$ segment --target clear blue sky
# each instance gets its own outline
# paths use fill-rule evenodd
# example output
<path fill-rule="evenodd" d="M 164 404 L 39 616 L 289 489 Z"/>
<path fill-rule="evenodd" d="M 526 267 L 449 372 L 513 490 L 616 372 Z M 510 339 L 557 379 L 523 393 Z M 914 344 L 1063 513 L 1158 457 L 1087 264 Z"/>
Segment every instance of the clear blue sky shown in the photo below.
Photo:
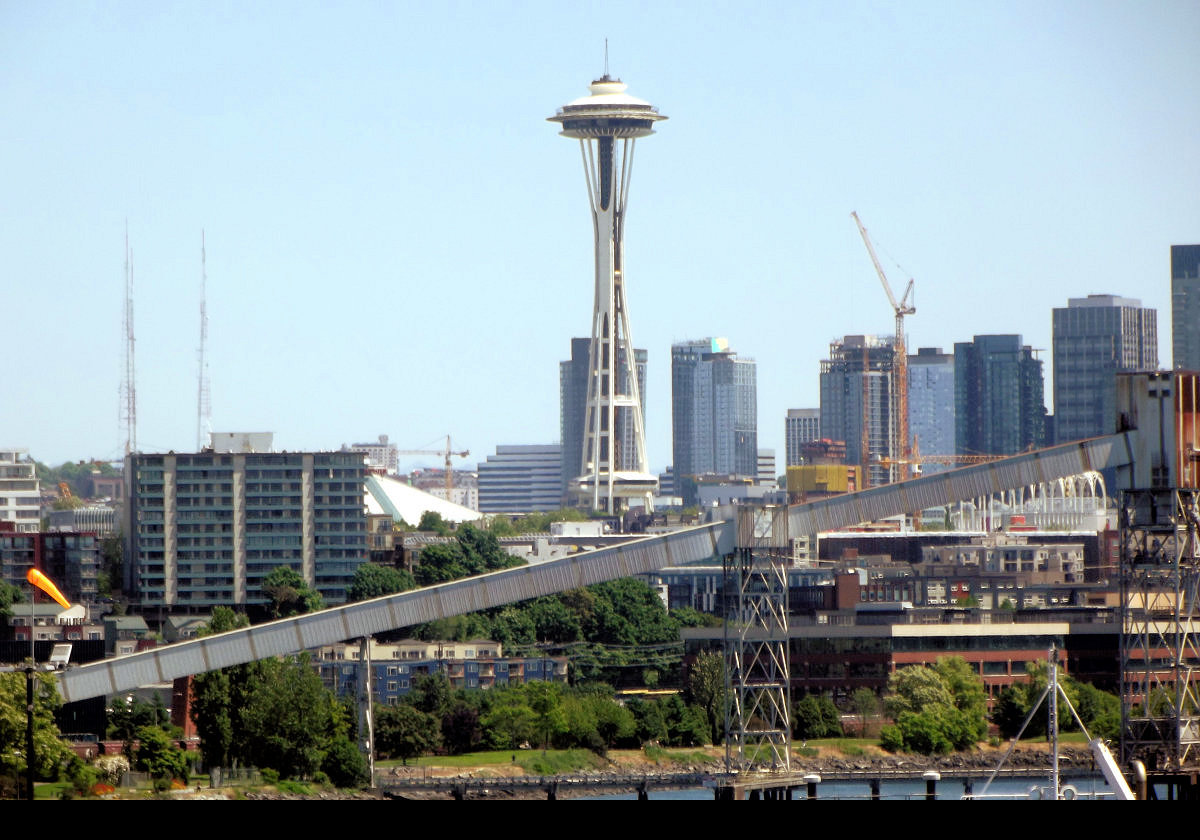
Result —
<path fill-rule="evenodd" d="M 650 350 L 647 421 L 652 468 L 671 462 L 669 348 L 673 341 L 720 334 L 758 363 L 760 445 L 782 451 L 785 409 L 818 405 L 818 364 L 831 340 L 847 333 L 892 333 L 892 314 L 849 214 L 856 209 L 875 238 L 896 287 L 915 277 L 917 313 L 908 320 L 910 346 L 949 346 L 975 334 L 1016 332 L 1048 352 L 1052 308 L 1092 292 L 1138 297 L 1159 312 L 1160 364 L 1170 364 L 1169 245 L 1200 242 L 1200 3 L 1186 2 L 361 3 L 0 2 L 0 262 L 6 308 L 0 440 L 47 462 L 122 454 L 118 392 L 122 367 L 123 234 L 127 219 L 135 259 L 139 442 L 145 452 L 195 447 L 201 228 L 207 232 L 212 413 L 216 430 L 274 430 L 279 449 L 324 449 L 386 433 L 403 448 L 423 448 L 448 432 L 479 461 L 500 444 L 558 440 L 558 367 L 574 335 L 586 335 L 592 303 L 591 228 L 578 149 L 545 120 L 602 72 L 604 38 L 609 38 L 611 71 L 671 118 L 638 146 L 627 231 L 628 289 L 635 343 Z"/>

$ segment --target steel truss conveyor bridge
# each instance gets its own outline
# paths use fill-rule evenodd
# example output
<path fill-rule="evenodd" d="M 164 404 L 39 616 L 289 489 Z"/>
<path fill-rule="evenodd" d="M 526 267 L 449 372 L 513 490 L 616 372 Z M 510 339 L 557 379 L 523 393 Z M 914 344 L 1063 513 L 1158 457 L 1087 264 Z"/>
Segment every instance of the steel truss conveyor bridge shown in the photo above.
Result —
<path fill-rule="evenodd" d="M 205 637 L 68 669 L 57 674 L 60 693 L 67 702 L 126 691 L 145 685 L 274 656 L 285 655 L 403 627 L 481 610 L 605 581 L 730 555 L 738 548 L 733 515 L 729 519 L 530 566 L 519 567 Z M 996 461 L 789 507 L 787 531 L 792 535 L 812 534 L 1089 472 L 1129 466 L 1134 458 L 1136 431 L 1048 448 Z"/>

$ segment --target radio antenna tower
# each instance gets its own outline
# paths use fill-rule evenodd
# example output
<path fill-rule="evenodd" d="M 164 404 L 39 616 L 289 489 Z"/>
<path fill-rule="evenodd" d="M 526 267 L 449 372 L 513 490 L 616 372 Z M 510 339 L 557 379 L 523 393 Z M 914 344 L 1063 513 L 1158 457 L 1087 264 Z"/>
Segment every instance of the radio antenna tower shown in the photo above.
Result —
<path fill-rule="evenodd" d="M 211 436 L 211 402 L 208 367 L 206 353 L 208 322 L 206 308 L 206 257 L 205 234 L 202 229 L 202 247 L 201 251 L 202 267 L 200 309 L 200 340 L 198 354 L 199 379 L 198 386 L 197 445 L 197 452 L 202 451 Z"/>
<path fill-rule="evenodd" d="M 126 455 L 137 451 L 136 430 L 136 384 L 133 291 L 134 282 L 132 252 L 129 244 L 128 225 L 126 220 L 125 243 L 125 295 L 123 325 L 125 348 L 125 362 L 124 373 L 121 389 L 121 418 L 126 435 L 125 450 Z"/>

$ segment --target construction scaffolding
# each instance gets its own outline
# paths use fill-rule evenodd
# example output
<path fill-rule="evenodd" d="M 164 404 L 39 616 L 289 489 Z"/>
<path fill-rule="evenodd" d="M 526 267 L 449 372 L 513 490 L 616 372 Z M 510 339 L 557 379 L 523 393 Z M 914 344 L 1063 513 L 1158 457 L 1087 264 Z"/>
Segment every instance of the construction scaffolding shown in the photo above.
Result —
<path fill-rule="evenodd" d="M 1196 680 L 1200 678 L 1200 518 L 1200 489 L 1167 488 L 1124 492 L 1120 511 L 1122 624 L 1120 674 L 1122 694 L 1121 760 L 1124 765 L 1139 759 L 1151 773 L 1173 773 L 1200 766 L 1200 705 Z"/>
<path fill-rule="evenodd" d="M 790 772 L 790 671 L 788 657 L 788 508 L 781 506 L 756 507 L 739 506 L 736 518 L 737 550 L 725 559 L 725 580 L 736 585 L 737 602 L 726 606 L 725 642 L 726 672 L 728 683 L 726 764 L 744 771 L 757 768 L 781 772 Z"/>

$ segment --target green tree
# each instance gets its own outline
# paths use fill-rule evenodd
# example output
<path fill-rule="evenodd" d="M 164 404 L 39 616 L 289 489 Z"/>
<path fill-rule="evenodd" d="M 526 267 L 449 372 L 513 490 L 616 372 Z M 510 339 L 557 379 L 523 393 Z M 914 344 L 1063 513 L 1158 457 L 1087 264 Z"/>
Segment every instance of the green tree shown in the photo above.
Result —
<path fill-rule="evenodd" d="M 440 726 L 436 717 L 404 703 L 394 706 L 375 707 L 375 734 L 376 748 L 386 755 L 401 758 L 405 764 L 411 759 L 437 748 L 441 741 Z"/>
<path fill-rule="evenodd" d="M 107 710 L 107 733 L 108 737 L 124 741 L 126 754 L 132 755 L 132 743 L 137 739 L 139 730 L 143 727 L 156 725 L 161 722 L 167 722 L 165 713 L 160 722 L 156 717 L 155 706 L 134 695 L 124 697 L 114 696 Z"/>
<path fill-rule="evenodd" d="M 1088 683 L 1075 682 L 1077 689 L 1077 702 L 1076 709 L 1089 733 L 1093 737 L 1115 740 L 1120 736 L 1121 714 L 1121 699 L 1116 695 L 1102 690 Z"/>
<path fill-rule="evenodd" d="M 910 711 L 920 711 L 931 706 L 953 706 L 953 697 L 945 683 L 935 670 L 924 666 L 913 666 L 903 668 L 893 673 L 889 679 L 889 694 L 885 701 L 885 710 L 890 717 L 897 720 L 902 713 Z"/>
<path fill-rule="evenodd" d="M 11 616 L 11 606 L 17 603 L 21 603 L 24 600 L 24 596 L 19 588 L 4 581 L 0 580 L 0 621 L 6 622 Z"/>
<path fill-rule="evenodd" d="M 860 687 L 854 691 L 851 697 L 851 706 L 860 719 L 860 737 L 865 737 L 868 724 L 868 719 L 878 714 L 880 707 L 880 702 L 875 692 L 865 687 Z"/>
<path fill-rule="evenodd" d="M 489 532 L 498 537 L 516 536 L 518 531 L 513 522 L 509 517 L 502 515 L 494 515 L 488 519 L 486 527 Z"/>
<path fill-rule="evenodd" d="M 1059 683 L 1091 735 L 1110 739 L 1119 737 L 1120 719 L 1120 700 L 1117 696 L 1080 682 L 1060 671 Z M 1049 682 L 1048 667 L 1045 661 L 1027 664 L 1027 679 L 1007 687 L 1001 692 L 994 705 L 992 719 L 1005 738 L 1015 737 L 1034 703 L 1038 701 Z M 1044 702 L 1042 708 L 1031 718 L 1023 737 L 1045 737 L 1047 728 L 1047 712 Z M 1062 731 L 1077 730 L 1077 725 L 1067 709 L 1060 703 L 1059 725 Z"/>
<path fill-rule="evenodd" d="M 836 737 L 843 735 L 839 711 L 828 696 L 807 695 L 793 705 L 792 738 L 809 739 Z"/>
<path fill-rule="evenodd" d="M 563 706 L 561 688 L 557 684 L 544 682 L 531 682 L 525 686 L 528 705 L 535 715 L 534 726 L 539 736 L 543 750 L 547 749 L 552 739 L 567 730 L 567 722 Z"/>
<path fill-rule="evenodd" d="M 334 785 L 340 788 L 361 787 L 369 782 L 369 771 L 365 757 L 354 742 L 346 734 L 334 738 L 320 767 Z"/>
<path fill-rule="evenodd" d="M 668 732 L 667 745 L 685 747 L 698 746 L 709 743 L 710 729 L 705 715 L 699 707 L 687 705 L 679 695 L 672 695 L 659 701 Z"/>
<path fill-rule="evenodd" d="M 934 705 L 919 712 L 909 711 L 901 713 L 896 725 L 899 731 L 903 748 L 909 751 L 924 754 L 943 754 L 953 750 L 953 743 L 947 733 L 947 722 L 944 718 L 950 707 Z"/>
<path fill-rule="evenodd" d="M 35 776 L 40 780 L 57 779 L 72 757 L 71 749 L 61 737 L 53 716 L 62 704 L 51 674 L 40 673 L 35 675 L 34 704 L 34 728 Z M 16 779 L 22 778 L 26 771 L 26 674 L 19 672 L 0 673 L 0 775 Z"/>
<path fill-rule="evenodd" d="M 309 587 L 299 572 L 288 566 L 279 566 L 265 576 L 262 581 L 261 590 L 267 601 L 267 609 L 272 620 L 324 609 L 323 601 L 319 593 Z"/>
<path fill-rule="evenodd" d="M 566 606 L 560 598 L 547 597 L 536 599 L 527 606 L 527 613 L 534 625 L 537 640 L 545 642 L 574 642 L 582 639 L 583 635 L 578 615 Z"/>
<path fill-rule="evenodd" d="M 434 673 L 417 677 L 413 682 L 411 690 L 406 697 L 408 704 L 421 711 L 433 715 L 439 720 L 451 707 L 453 690 L 448 678 L 444 672 L 439 671 Z"/>
<path fill-rule="evenodd" d="M 309 778 L 320 768 L 339 725 L 345 730 L 340 708 L 315 671 L 306 653 L 299 656 L 259 661 L 260 678 L 251 689 L 243 716 L 246 733 L 245 756 L 253 765 L 276 769 L 282 777 Z"/>
<path fill-rule="evenodd" d="M 461 578 L 469 575 L 461 549 L 457 543 L 432 544 L 423 548 L 420 553 L 419 561 L 414 571 L 416 582 L 421 586 L 428 586 Z"/>
<path fill-rule="evenodd" d="M 196 726 L 205 765 L 209 767 L 229 766 L 232 762 L 232 747 L 236 733 L 240 743 L 244 742 L 245 730 L 241 720 L 250 686 L 257 676 L 256 663 L 197 674 L 192 680 L 191 716 Z M 214 608 L 212 617 L 202 635 L 212 635 L 247 626 L 249 620 L 227 607 L 219 606 Z"/>
<path fill-rule="evenodd" d="M 636 722 L 632 713 L 613 699 L 593 695 L 592 699 L 596 721 L 596 730 L 602 742 L 609 748 L 627 745 L 636 745 Z"/>
<path fill-rule="evenodd" d="M 942 657 L 935 662 L 934 670 L 942 679 L 953 699 L 953 706 L 961 715 L 948 718 L 956 729 L 951 739 L 956 749 L 966 749 L 983 739 L 987 732 L 986 719 L 988 699 L 986 690 L 975 668 L 960 657 Z"/>
<path fill-rule="evenodd" d="M 443 743 L 450 754 L 461 754 L 476 749 L 482 741 L 483 736 L 480 724 L 479 709 L 460 700 L 442 716 L 441 728 Z"/>
<path fill-rule="evenodd" d="M 723 655 L 718 652 L 701 652 L 689 668 L 684 698 L 691 704 L 698 706 L 704 713 L 709 726 L 710 742 L 715 744 L 720 742 L 725 723 L 725 664 Z"/>
<path fill-rule="evenodd" d="M 173 779 L 187 780 L 188 774 L 188 763 L 184 751 L 178 747 L 162 729 L 149 724 L 138 729 L 136 733 L 139 745 L 136 755 L 136 767 L 148 773 L 153 780 L 155 789 L 160 791 L 168 788 Z"/>
<path fill-rule="evenodd" d="M 416 582 L 409 571 L 372 563 L 363 563 L 356 569 L 352 583 L 347 592 L 348 601 L 360 601 L 410 590 L 416 587 Z"/>
<path fill-rule="evenodd" d="M 634 716 L 636 727 L 636 737 L 640 743 L 667 743 L 669 739 L 669 732 L 666 718 L 662 706 L 656 701 L 633 698 L 627 702 L 627 707 Z"/>
<path fill-rule="evenodd" d="M 535 735 L 536 715 L 530 707 L 523 702 L 523 698 L 517 692 L 507 692 L 505 698 L 491 707 L 480 719 L 484 735 L 495 749 L 516 749 Z"/>
<path fill-rule="evenodd" d="M 448 536 L 452 530 L 450 524 L 445 521 L 439 512 L 432 511 L 425 511 L 421 516 L 417 526 L 417 531 L 422 532 L 434 532 L 441 536 Z"/>
<path fill-rule="evenodd" d="M 892 749 L 901 743 L 903 749 L 927 754 L 972 748 L 986 733 L 985 711 L 987 698 L 982 682 L 972 667 L 959 657 L 947 657 L 938 660 L 933 668 L 922 666 L 905 668 L 893 674 L 889 680 L 889 695 L 885 701 L 885 709 L 896 722 L 895 727 L 887 727 L 882 741 Z"/>
<path fill-rule="evenodd" d="M 682 627 L 692 628 L 717 627 L 722 625 L 722 619 L 717 616 L 699 611 L 690 607 L 678 607 L 670 611 L 671 617 Z"/>
<path fill-rule="evenodd" d="M 536 627 L 527 610 L 517 606 L 509 606 L 503 608 L 497 613 L 490 626 L 489 632 L 484 634 L 488 638 L 498 641 L 507 649 L 517 645 L 532 644 L 536 641 Z"/>

